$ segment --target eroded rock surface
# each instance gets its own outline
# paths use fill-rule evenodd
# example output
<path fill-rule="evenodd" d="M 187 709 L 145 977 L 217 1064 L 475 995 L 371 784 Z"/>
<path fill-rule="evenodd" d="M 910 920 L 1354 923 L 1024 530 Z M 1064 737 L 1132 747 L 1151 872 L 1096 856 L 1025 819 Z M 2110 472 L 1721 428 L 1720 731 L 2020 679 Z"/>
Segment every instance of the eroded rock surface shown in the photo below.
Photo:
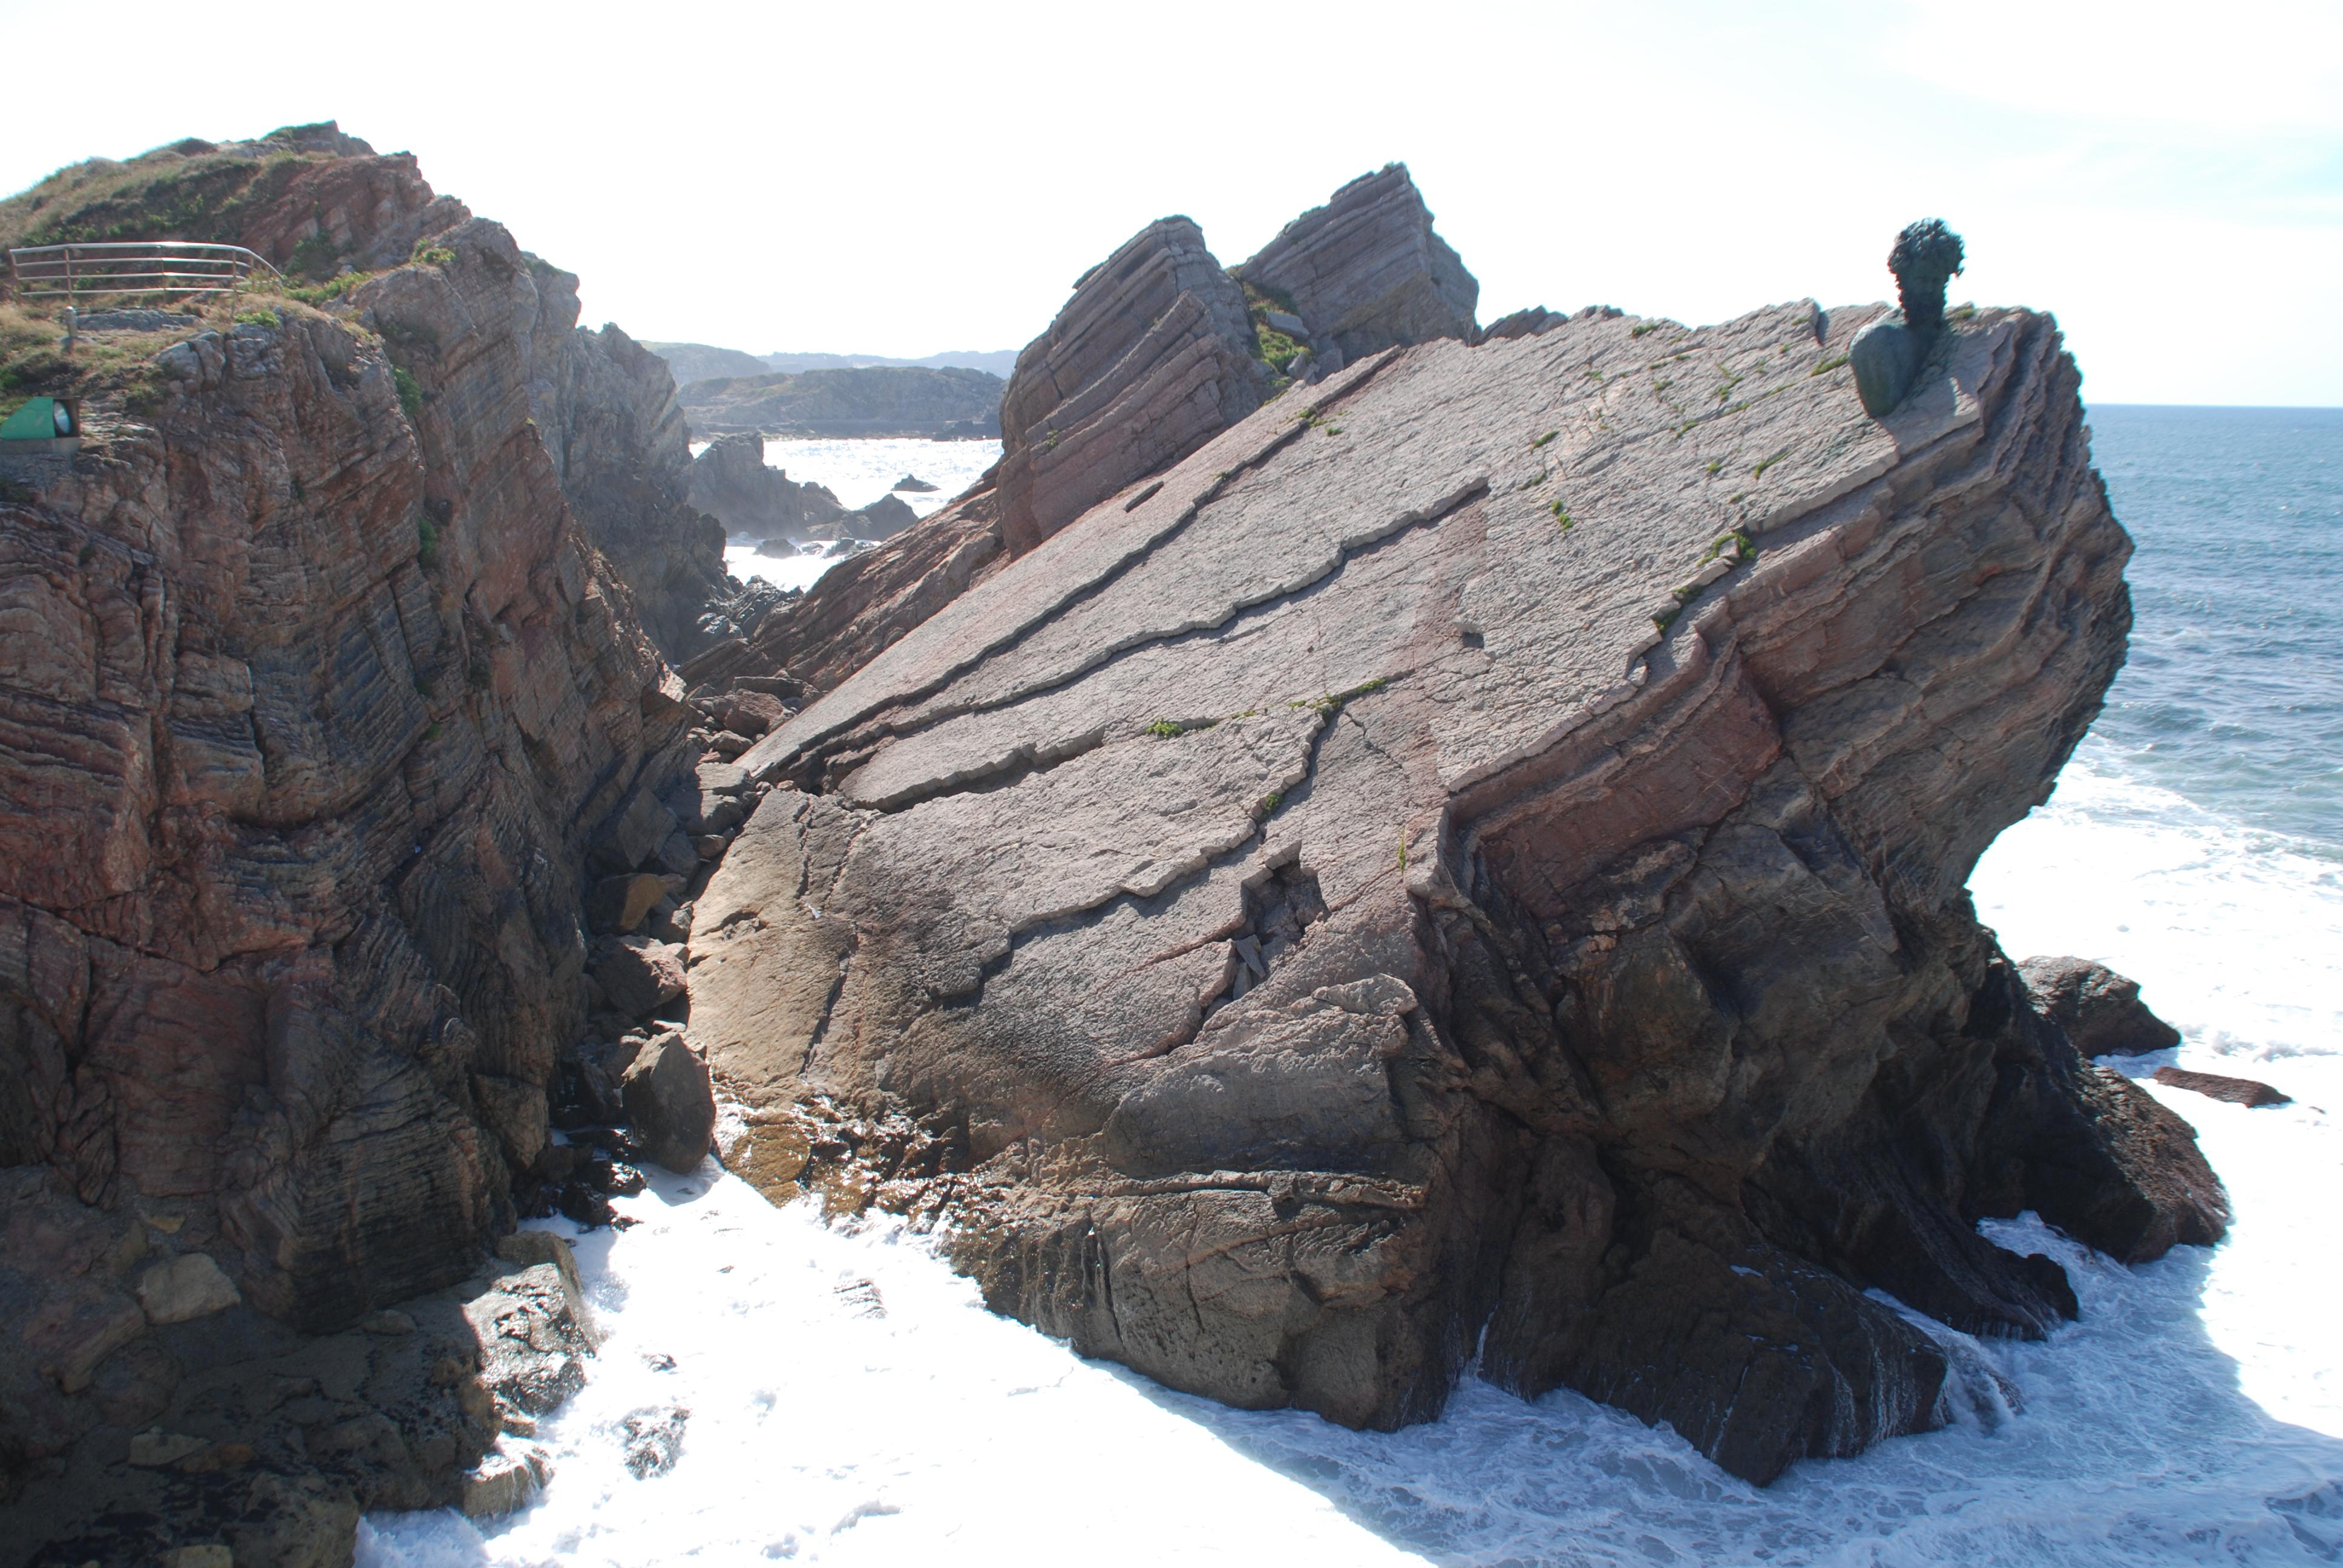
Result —
<path fill-rule="evenodd" d="M 2028 1208 L 2126 1259 L 2219 1235 L 2226 1201 L 2182 1122 L 2078 1056 L 1973 917 L 1963 883 L 1983 848 L 2046 794 L 2120 662 L 2130 618 L 2122 534 L 2090 464 L 2074 369 L 2046 317 L 1994 310 L 1958 331 L 1937 373 L 1883 424 L 1863 414 L 1841 357 L 1871 312 L 1793 304 L 1697 331 L 1594 312 L 1472 347 L 1454 339 L 1373 356 L 1254 413 L 1131 496 L 1111 498 L 962 591 L 739 759 L 769 793 L 695 906 L 689 1027 L 757 1126 L 916 1127 L 918 1136 L 816 1132 L 749 1156 L 764 1181 L 818 1181 L 824 1160 L 854 1162 L 898 1204 L 948 1213 L 991 1304 L 1187 1391 L 1385 1427 L 1434 1414 L 1477 1345 L 1483 1374 L 1527 1394 L 1568 1385 L 1658 1421 L 1746 1478 L 1940 1422 L 1948 1352 L 1866 1289 L 1972 1332 L 2037 1335 L 2075 1308 L 2056 1265 L 1990 1246 L 1974 1221 Z M 1160 239 L 1125 249 L 1133 276 L 1171 266 Z"/>
<path fill-rule="evenodd" d="M 1271 372 L 1254 355 L 1254 335 L 1242 290 L 1208 249 L 1193 220 L 1175 216 L 1151 224 L 1082 276 L 1049 329 L 1021 352 L 1000 406 L 1003 452 L 998 480 L 1004 539 L 1012 552 L 1030 550 L 1084 511 L 1130 483 L 1183 457 L 1261 405 Z"/>
<path fill-rule="evenodd" d="M 1478 286 L 1455 252 L 1433 231 L 1432 216 L 1403 165 L 1393 164 L 1342 186 L 1324 205 L 1295 218 L 1269 244 L 1235 271 L 1242 282 L 1290 302 L 1308 333 L 1315 362 L 1329 370 L 1391 347 L 1474 336 Z"/>
<path fill-rule="evenodd" d="M 2059 1025 L 2085 1057 L 2138 1054 L 2169 1049 L 2181 1043 L 2181 1034 L 2141 1002 L 2139 983 L 2094 961 L 2066 956 L 2037 956 L 2020 964 L 2021 976 L 2036 1007 Z"/>
<path fill-rule="evenodd" d="M 120 1312 L 104 1308 L 160 1266 L 141 1261 L 187 1232 L 154 1224 L 164 1214 L 109 1213 L 83 1205 L 52 1169 L 0 1171 L 0 1301 L 21 1331 L 0 1339 L 0 1442 L 17 1461 L 31 1445 L 55 1476 L 20 1493 L 0 1489 L 0 1563 L 136 1568 L 206 1547 L 238 1563 L 347 1563 L 360 1513 L 459 1505 L 508 1465 L 499 1453 L 581 1383 L 595 1339 L 566 1243 L 539 1231 L 507 1239 L 508 1261 L 465 1254 L 460 1282 L 374 1313 L 338 1333 L 307 1336 L 242 1302 L 217 1302 L 191 1319 L 165 1313 L 140 1326 L 101 1361 L 85 1398 L 62 1401 L 53 1379 L 74 1322 L 112 1322 Z M 179 1252 L 173 1263 L 207 1262 L 203 1252 Z M 58 1281 L 70 1281 L 71 1302 L 59 1301 Z"/>

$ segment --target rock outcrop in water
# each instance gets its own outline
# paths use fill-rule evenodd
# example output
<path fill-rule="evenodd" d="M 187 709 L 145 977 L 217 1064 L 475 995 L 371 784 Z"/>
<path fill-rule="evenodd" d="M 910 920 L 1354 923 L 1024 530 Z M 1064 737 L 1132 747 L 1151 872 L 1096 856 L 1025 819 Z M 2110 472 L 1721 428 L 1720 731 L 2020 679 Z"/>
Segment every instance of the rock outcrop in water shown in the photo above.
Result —
<path fill-rule="evenodd" d="M 953 1214 L 961 1260 L 996 1307 L 1179 1387 L 1249 1407 L 1302 1405 L 1351 1424 L 1390 1426 L 1434 1414 L 1465 1366 L 1527 1395 L 1566 1385 L 1659 1422 L 1750 1480 L 1946 1419 L 1948 1353 L 1871 1289 L 1970 1332 L 2038 1335 L 2075 1308 L 2061 1271 L 1982 1241 L 1976 1220 L 2027 1209 L 2126 1260 L 2219 1236 L 2226 1201 L 2184 1123 L 2077 1053 L 1974 918 L 1962 885 L 1980 851 L 2047 791 L 2123 657 L 2128 546 L 2090 466 L 2074 368 L 2046 317 L 1987 311 L 1956 332 L 1938 375 L 1883 424 L 1858 407 L 1842 356 L 1870 312 L 1795 305 L 1697 331 L 1593 313 L 1475 347 L 1452 340 L 1376 355 L 1221 432 L 1146 488 L 1103 501 L 957 594 L 740 759 L 775 781 L 698 904 L 689 955 L 690 1031 L 752 1113 L 744 1168 L 823 1183 L 841 1162 L 891 1203 Z"/>
<path fill-rule="evenodd" d="M 2140 984 L 2094 961 L 2065 956 L 2038 956 L 2023 960 L 2019 971 L 2036 1009 L 2056 1022 L 2085 1056 L 2131 1055 L 2170 1049 L 2181 1043 L 2181 1033 L 2152 1012 L 2140 999 Z"/>
<path fill-rule="evenodd" d="M 720 520 L 730 538 L 752 544 L 779 539 L 797 545 L 811 538 L 816 528 L 846 517 L 846 510 L 826 486 L 797 483 L 765 462 L 763 437 L 747 432 L 719 436 L 691 461 L 689 496 L 694 506 Z"/>

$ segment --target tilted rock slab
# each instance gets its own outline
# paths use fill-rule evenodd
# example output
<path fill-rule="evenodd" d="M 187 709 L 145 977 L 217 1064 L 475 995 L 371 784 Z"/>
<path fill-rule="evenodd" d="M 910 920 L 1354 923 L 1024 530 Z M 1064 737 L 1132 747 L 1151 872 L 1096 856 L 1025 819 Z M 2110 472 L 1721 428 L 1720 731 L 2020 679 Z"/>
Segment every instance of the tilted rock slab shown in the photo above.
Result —
<path fill-rule="evenodd" d="M 1000 406 L 1004 452 L 998 477 L 1004 541 L 1012 552 L 1028 551 L 1104 498 L 1188 455 L 1258 407 L 1268 388 L 1269 369 L 1253 357 L 1254 336 L 1241 289 L 1207 248 L 1193 220 L 1173 216 L 1149 226 L 1082 276 L 1049 329 L 1021 351 Z"/>
<path fill-rule="evenodd" d="M 1435 1415 L 1465 1365 L 1525 1395 L 1568 1386 L 1674 1428 L 1731 1473 L 1755 1480 L 1946 1420 L 1946 1351 L 1864 1291 L 1877 1288 L 1965 1332 L 2036 1336 L 2075 1309 L 2062 1271 L 1981 1240 L 1975 1221 L 2028 1209 L 2125 1260 L 2220 1235 L 2226 1201 L 2184 1123 L 2076 1052 L 2035 1010 L 1963 890 L 1977 855 L 2049 789 L 2124 654 L 2128 545 L 2090 465 L 2074 367 L 2047 317 L 1987 311 L 1958 332 L 1924 386 L 1884 425 L 1859 409 L 1842 356 L 1871 312 L 1790 305 L 1699 330 L 1595 315 L 1475 347 L 1447 340 L 1373 357 L 1262 408 L 1136 496 L 1111 500 L 960 596 L 739 759 L 776 780 L 697 906 L 689 1026 L 717 1075 L 758 1112 L 918 1120 L 950 1147 L 948 1173 L 872 1172 L 957 1221 L 956 1256 L 995 1307 L 1183 1390 L 1383 1428 Z"/>
<path fill-rule="evenodd" d="M 1290 297 L 1309 331 L 1318 362 L 1336 367 L 1385 348 L 1445 337 L 1473 337 L 1479 286 L 1458 256 L 1433 230 L 1432 216 L 1403 165 L 1394 164 L 1343 185 L 1325 204 L 1297 217 L 1256 255 L 1234 271 L 1242 281 Z"/>

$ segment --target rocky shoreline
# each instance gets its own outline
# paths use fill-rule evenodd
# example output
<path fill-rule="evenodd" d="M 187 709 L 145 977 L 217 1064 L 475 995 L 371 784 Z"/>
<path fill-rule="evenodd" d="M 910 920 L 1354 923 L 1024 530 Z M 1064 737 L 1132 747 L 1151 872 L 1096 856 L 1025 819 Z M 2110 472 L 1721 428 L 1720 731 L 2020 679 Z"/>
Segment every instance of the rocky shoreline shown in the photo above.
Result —
<path fill-rule="evenodd" d="M 2184 1123 L 2086 1057 L 2162 1037 L 2123 979 L 2070 960 L 2008 963 L 1962 891 L 1983 847 L 2049 789 L 2124 655 L 2128 545 L 2091 467 L 2073 366 L 2049 317 L 2014 309 L 1958 315 L 1881 417 L 1857 397 L 1847 354 L 1877 308 L 1783 305 L 1698 330 L 1598 309 L 1474 323 L 1477 288 L 1398 165 L 1351 183 L 1232 269 L 1184 217 L 1152 223 L 1084 276 L 996 397 L 1002 462 L 934 517 L 861 510 L 768 468 L 749 433 L 689 457 L 690 412 L 662 360 L 614 327 L 578 328 L 576 279 L 329 126 L 136 159 L 148 193 L 201 187 L 230 236 L 317 281 L 99 332 L 75 360 L 9 320 L 8 383 L 80 400 L 80 450 L 0 459 L 0 1563 L 346 1563 L 362 1509 L 518 1506 L 542 1479 L 529 1432 L 587 1370 L 596 1336 L 564 1250 L 521 1217 L 605 1224 L 647 1161 L 689 1171 L 709 1153 L 720 1087 L 744 1111 L 725 1160 L 765 1190 L 932 1219 L 993 1306 L 1180 1389 L 1383 1428 L 1434 1415 L 1466 1365 L 1525 1395 L 1571 1386 L 1675 1430 L 1745 1479 L 1942 1422 L 1948 1353 L 1870 1291 L 1970 1332 L 2039 1335 L 2076 1310 L 2059 1267 L 1988 1244 L 1976 1222 L 2028 1209 L 2127 1261 L 2220 1236 L 2226 1201 Z M 886 538 L 797 596 L 726 578 L 726 535 Z"/>

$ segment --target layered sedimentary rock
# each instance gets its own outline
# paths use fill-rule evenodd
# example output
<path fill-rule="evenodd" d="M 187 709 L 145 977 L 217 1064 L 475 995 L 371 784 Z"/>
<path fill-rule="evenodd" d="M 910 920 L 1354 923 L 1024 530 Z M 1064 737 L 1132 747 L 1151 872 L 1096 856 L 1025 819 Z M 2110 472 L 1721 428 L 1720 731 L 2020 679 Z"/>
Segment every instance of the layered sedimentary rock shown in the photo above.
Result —
<path fill-rule="evenodd" d="M 574 519 L 531 406 L 532 350 L 513 303 L 530 285 L 527 263 L 500 228 L 476 222 L 442 236 L 443 260 L 390 270 L 353 291 L 340 318 L 284 304 L 273 322 L 192 322 L 126 398 L 94 401 L 78 457 L 9 465 L 0 519 L 0 1164 L 46 1164 L 93 1211 L 148 1218 L 154 1260 L 207 1257 L 248 1307 L 300 1329 L 327 1329 L 470 1271 L 482 1239 L 511 1225 L 513 1182 L 546 1152 L 546 1083 L 588 1004 L 578 910 L 585 858 L 619 856 L 612 833 L 684 767 L 690 712 L 616 579 Z M 0 1283 L 13 1312 L 55 1315 L 70 1356 L 8 1360 L 0 1483 L 113 1415 L 88 1396 L 155 1321 L 120 1285 L 11 1266 Z"/>
<path fill-rule="evenodd" d="M 1012 552 L 1028 551 L 1081 513 L 1130 483 L 1181 459 L 1258 407 L 1268 391 L 1269 371 L 1254 356 L 1254 334 L 1242 291 L 1207 248 L 1195 223 L 1175 216 L 1150 225 L 1082 277 L 1048 330 L 1021 351 L 1001 401 L 1001 422 L 1004 450 L 998 478 L 1004 538 Z"/>
<path fill-rule="evenodd" d="M 1136 494 L 1109 498 L 961 592 L 740 758 L 768 794 L 698 902 L 689 957 L 691 1035 L 752 1112 L 745 1169 L 811 1182 L 844 1158 L 893 1202 L 947 1212 L 990 1303 L 1182 1389 L 1383 1427 L 1433 1415 L 1465 1365 L 1526 1394 L 1567 1385 L 1674 1428 L 1732 1473 L 1750 1478 L 1941 1422 L 1959 1392 L 1953 1352 L 1868 1290 L 1969 1332 L 2036 1335 L 2075 1309 L 2057 1266 L 1996 1249 L 1974 1222 L 2028 1208 L 2125 1260 L 2219 1235 L 2225 1201 L 2184 1123 L 2074 1050 L 1974 918 L 1963 882 L 1992 837 L 2044 797 L 2123 657 L 2128 546 L 2090 466 L 2074 368 L 2046 317 L 1992 310 L 1959 329 L 1933 377 L 1883 424 L 1859 408 L 1842 357 L 1869 313 L 1793 305 L 1699 331 L 1591 314 L 1475 347 L 1453 339 L 1373 356 L 1238 423 Z"/>
<path fill-rule="evenodd" d="M 1431 214 L 1403 165 L 1393 164 L 1344 185 L 1322 206 L 1302 214 L 1235 272 L 1243 283 L 1290 304 L 1307 328 L 1315 360 L 1329 369 L 1391 347 L 1448 337 L 1469 339 L 1474 335 L 1478 285 L 1455 252 L 1434 232 Z"/>

